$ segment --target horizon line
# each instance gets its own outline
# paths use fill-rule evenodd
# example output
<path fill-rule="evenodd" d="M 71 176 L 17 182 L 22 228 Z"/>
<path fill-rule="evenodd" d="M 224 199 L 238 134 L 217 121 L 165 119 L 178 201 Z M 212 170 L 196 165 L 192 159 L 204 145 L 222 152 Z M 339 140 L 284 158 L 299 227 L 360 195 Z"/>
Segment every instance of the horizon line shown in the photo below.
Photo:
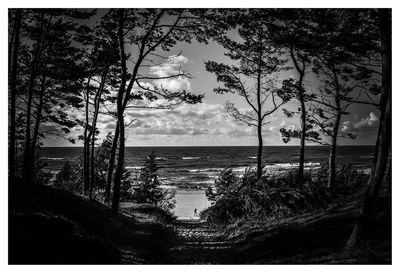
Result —
<path fill-rule="evenodd" d="M 159 147 L 163 148 L 170 147 L 176 148 L 181 147 L 259 147 L 256 145 L 200 145 L 192 146 L 188 145 L 174 146 L 164 146 L 160 145 L 152 146 L 149 145 L 145 146 L 124 146 L 127 148 L 155 148 Z M 43 146 L 40 148 L 82 148 L 85 146 L 66 145 L 63 145 L 59 146 Z M 340 145 L 335 146 L 337 147 L 346 146 L 377 146 L 374 144 L 344 144 Z M 265 145 L 262 147 L 282 147 L 286 146 L 295 147 L 300 147 L 300 145 Z M 329 147 L 329 145 L 320 145 L 314 144 L 316 145 L 307 145 L 304 147 Z"/>

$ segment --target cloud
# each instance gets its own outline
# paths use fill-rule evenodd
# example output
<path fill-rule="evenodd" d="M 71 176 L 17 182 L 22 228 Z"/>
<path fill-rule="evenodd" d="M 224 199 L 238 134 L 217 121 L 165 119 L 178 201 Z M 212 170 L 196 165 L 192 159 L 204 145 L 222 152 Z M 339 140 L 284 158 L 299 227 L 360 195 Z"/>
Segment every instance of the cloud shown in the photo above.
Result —
<path fill-rule="evenodd" d="M 222 105 L 217 105 L 204 103 L 195 105 L 187 104 L 182 104 L 172 109 L 146 109 L 134 110 L 127 113 L 126 117 L 127 123 L 129 119 L 136 120 L 129 128 L 131 128 L 133 134 L 148 135 L 183 135 L 192 136 L 209 134 L 216 128 L 222 127 L 221 124 L 226 123 L 224 127 L 236 127 L 231 123 L 228 115 Z"/>
<path fill-rule="evenodd" d="M 165 138 L 175 139 L 178 143 L 190 141 L 193 143 L 211 144 L 216 143 L 235 143 L 232 141 L 240 141 L 247 144 L 256 144 L 257 134 L 256 128 L 252 126 L 248 126 L 238 121 L 229 115 L 223 104 L 212 104 L 205 102 L 201 104 L 192 105 L 190 104 L 181 104 L 172 109 L 167 110 L 163 109 L 136 109 L 126 114 L 126 123 L 133 119 L 140 121 L 139 123 L 134 122 L 127 129 L 129 135 L 133 145 L 138 139 L 152 141 L 156 139 L 159 141 L 167 141 Z M 278 123 L 279 117 L 271 118 L 274 124 L 270 126 L 264 126 L 263 131 L 264 139 L 266 143 L 272 143 L 281 139 Z"/>
<path fill-rule="evenodd" d="M 136 130 L 134 130 L 136 134 L 143 135 L 150 135 L 148 134 L 157 135 L 197 135 L 208 134 L 208 129 L 200 128 L 184 127 L 180 127 L 182 128 L 150 128 L 144 129 L 146 128 L 140 128 Z"/>
<path fill-rule="evenodd" d="M 372 112 L 370 112 L 369 116 L 366 117 L 357 122 L 348 121 L 344 121 L 342 124 L 341 132 L 346 133 L 361 134 L 365 134 L 371 132 L 375 132 L 377 129 L 379 122 L 379 117 L 377 116 Z"/>
<path fill-rule="evenodd" d="M 150 67 L 149 72 L 152 76 L 159 77 L 166 77 L 182 73 L 182 65 L 187 64 L 189 60 L 188 58 L 182 55 L 173 55 L 168 57 L 168 59 L 162 64 Z M 186 77 L 181 76 L 176 78 L 164 79 L 154 80 L 153 82 L 156 87 L 161 88 L 165 88 L 171 91 L 184 90 L 190 90 L 191 86 L 190 80 Z"/>
<path fill-rule="evenodd" d="M 169 63 L 184 64 L 188 63 L 189 59 L 186 57 L 182 55 L 171 55 L 173 56 L 169 56 L 168 59 Z"/>

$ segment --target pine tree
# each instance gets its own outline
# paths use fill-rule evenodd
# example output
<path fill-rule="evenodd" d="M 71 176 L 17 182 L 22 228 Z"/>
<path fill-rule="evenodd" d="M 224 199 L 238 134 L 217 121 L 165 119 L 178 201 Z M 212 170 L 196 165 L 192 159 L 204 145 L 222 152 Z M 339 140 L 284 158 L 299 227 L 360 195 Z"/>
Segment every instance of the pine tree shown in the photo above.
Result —
<path fill-rule="evenodd" d="M 154 151 L 147 157 L 144 165 L 140 171 L 139 177 L 135 180 L 133 194 L 133 199 L 138 203 L 147 203 L 159 206 L 163 208 L 168 210 L 174 208 L 174 193 L 170 191 L 161 188 L 161 183 L 158 177 L 157 172 L 158 168 L 156 162 L 156 155 Z"/>
<path fill-rule="evenodd" d="M 232 102 L 227 102 L 226 107 L 228 113 L 239 121 L 249 126 L 255 127 L 257 131 L 258 144 L 257 163 L 257 175 L 260 180 L 262 173 L 263 142 L 262 129 L 267 122 L 267 117 L 272 114 L 284 104 L 291 99 L 292 94 L 279 87 L 274 78 L 274 74 L 280 71 L 285 63 L 285 61 L 282 57 L 283 52 L 280 47 L 276 47 L 271 39 L 271 29 L 268 27 L 273 20 L 265 10 L 247 10 L 247 12 L 238 12 L 236 20 L 241 22 L 238 31 L 240 38 L 240 42 L 235 41 L 224 35 L 215 38 L 229 52 L 225 54 L 232 60 L 237 62 L 237 64 L 229 65 L 212 61 L 206 62 L 206 70 L 213 73 L 217 76 L 217 81 L 223 83 L 223 87 L 217 87 L 213 91 L 220 94 L 229 93 L 235 93 L 242 97 L 251 108 L 250 112 L 241 111 Z"/>

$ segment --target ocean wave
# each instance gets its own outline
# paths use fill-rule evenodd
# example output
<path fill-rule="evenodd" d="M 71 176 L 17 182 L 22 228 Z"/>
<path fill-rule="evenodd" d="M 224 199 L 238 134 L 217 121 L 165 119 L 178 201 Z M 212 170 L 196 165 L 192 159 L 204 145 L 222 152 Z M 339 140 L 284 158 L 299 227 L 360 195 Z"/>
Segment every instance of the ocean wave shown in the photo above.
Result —
<path fill-rule="evenodd" d="M 366 156 L 360 156 L 360 158 L 374 158 L 374 156 L 373 155 L 370 155 Z"/>
<path fill-rule="evenodd" d="M 299 166 L 299 163 L 276 163 L 269 165 L 265 166 L 265 168 L 278 168 L 287 169 L 294 168 Z M 303 166 L 308 167 L 319 167 L 320 165 L 320 163 L 318 162 L 308 162 L 303 164 L 305 165 Z"/>
<path fill-rule="evenodd" d="M 299 163 L 271 163 L 273 164 L 266 165 L 263 169 L 263 170 L 270 171 L 284 170 L 296 168 L 299 166 Z M 236 167 L 232 168 L 232 171 L 237 173 L 242 174 L 249 168 L 256 168 L 256 166 L 239 166 L 241 167 Z M 318 168 L 320 167 L 320 163 L 318 162 L 308 162 L 304 164 L 305 169 Z"/>
<path fill-rule="evenodd" d="M 195 173 L 210 172 L 220 172 L 225 168 L 207 168 L 203 169 L 188 169 L 187 171 L 191 173 Z"/>
<path fill-rule="evenodd" d="M 124 168 L 129 169 L 139 170 L 142 169 L 143 166 L 127 166 Z"/>
<path fill-rule="evenodd" d="M 250 156 L 247 158 L 252 159 L 257 159 L 257 157 L 255 156 Z"/>
<path fill-rule="evenodd" d="M 243 173 L 245 172 L 247 168 L 251 168 L 252 167 L 244 166 L 242 167 L 236 167 L 232 168 L 232 171 L 235 172 L 239 173 Z"/>
<path fill-rule="evenodd" d="M 50 160 L 63 160 L 66 158 L 52 157 L 40 157 L 41 159 Z"/>
<path fill-rule="evenodd" d="M 202 158 L 200 157 L 182 157 L 182 160 L 196 160 Z"/>
<path fill-rule="evenodd" d="M 156 157 L 155 160 L 163 161 L 167 161 L 169 159 L 165 157 Z"/>

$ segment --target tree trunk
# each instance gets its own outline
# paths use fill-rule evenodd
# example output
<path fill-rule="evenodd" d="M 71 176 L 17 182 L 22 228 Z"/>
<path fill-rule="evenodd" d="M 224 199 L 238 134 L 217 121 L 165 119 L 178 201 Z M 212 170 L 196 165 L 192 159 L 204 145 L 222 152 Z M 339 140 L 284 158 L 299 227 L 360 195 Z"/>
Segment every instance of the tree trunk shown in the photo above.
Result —
<path fill-rule="evenodd" d="M 262 175 L 262 157 L 263 147 L 262 128 L 261 121 L 259 121 L 259 123 L 257 127 L 258 142 L 258 146 L 257 163 L 257 175 L 258 179 L 261 179 Z"/>
<path fill-rule="evenodd" d="M 8 68 L 9 74 L 12 70 L 13 56 L 14 42 L 16 34 L 15 34 L 18 28 L 18 33 L 19 31 L 21 20 L 21 11 L 22 10 L 18 9 L 15 10 L 15 14 L 13 18 L 10 16 L 11 8 L 9 11 L 9 24 L 13 25 L 11 32 L 9 30 L 8 53 Z M 9 85 L 11 84 L 10 79 L 10 73 L 9 76 Z"/>
<path fill-rule="evenodd" d="M 306 127 L 306 112 L 302 84 L 304 76 L 304 73 L 300 72 L 300 76 L 299 80 L 298 85 L 299 98 L 301 107 L 301 129 L 300 148 L 299 161 L 298 178 L 300 182 L 302 182 L 304 177 L 304 167 L 305 153 L 305 149 Z"/>
<path fill-rule="evenodd" d="M 92 198 L 94 188 L 95 178 L 95 168 L 94 164 L 95 156 L 94 157 L 95 147 L 96 129 L 100 103 L 101 98 L 105 83 L 106 77 L 108 73 L 108 66 L 106 66 L 103 71 L 99 88 L 97 93 L 95 97 L 94 103 L 95 105 L 93 121 L 92 122 L 91 141 L 90 146 L 91 144 L 91 149 L 90 154 L 91 152 L 90 161 L 90 179 L 89 198 Z"/>
<path fill-rule="evenodd" d="M 119 206 L 120 190 L 121 179 L 123 174 L 124 162 L 125 143 L 124 120 L 123 113 L 120 115 L 118 115 L 118 121 L 120 126 L 120 130 L 118 156 L 117 165 L 116 167 L 114 179 L 113 195 L 112 204 L 112 212 L 114 216 L 118 215 Z"/>
<path fill-rule="evenodd" d="M 115 130 L 114 137 L 111 149 L 108 165 L 107 177 L 105 191 L 105 199 L 104 201 L 107 205 L 110 199 L 111 188 L 113 171 L 114 171 L 114 167 L 116 154 L 118 144 L 119 136 L 119 123 L 117 123 Z"/>
<path fill-rule="evenodd" d="M 303 82 L 305 71 L 305 64 L 303 61 L 303 68 L 300 67 L 295 55 L 294 48 L 292 44 L 290 47 L 290 54 L 294 65 L 296 69 L 299 74 L 299 79 L 297 83 L 298 100 L 299 100 L 301 108 L 301 125 L 300 148 L 299 159 L 298 180 L 302 182 L 304 175 L 304 162 L 306 130 L 306 112 L 304 95 L 303 90 Z"/>
<path fill-rule="evenodd" d="M 392 52 L 391 43 L 391 14 L 390 9 L 379 9 L 378 11 L 382 50 L 382 81 L 381 106 L 381 115 L 380 119 L 381 123 L 378 139 L 379 139 L 377 157 L 374 168 L 371 173 L 361 214 L 358 219 L 349 238 L 345 247 L 345 250 L 349 251 L 355 248 L 359 243 L 362 236 L 367 228 L 368 220 L 372 212 L 373 206 L 378 195 L 380 187 L 385 176 L 385 173 L 388 169 L 388 158 L 390 154 L 391 140 L 391 124 L 392 120 L 391 113 L 392 69 L 391 56 Z"/>
<path fill-rule="evenodd" d="M 336 115 L 333 128 L 332 131 L 332 135 L 330 151 L 329 162 L 329 174 L 328 179 L 327 186 L 330 190 L 334 186 L 336 178 L 336 157 L 337 143 L 338 133 L 340 125 L 342 111 L 341 107 L 340 98 L 340 87 L 339 82 L 336 71 L 335 66 L 334 66 L 331 68 L 331 72 L 332 70 L 335 81 L 335 103 Z"/>
<path fill-rule="evenodd" d="M 45 77 L 43 76 L 42 78 L 40 91 L 39 98 L 39 102 L 36 113 L 36 118 L 32 137 L 31 150 L 31 161 L 32 163 L 36 161 L 35 159 L 36 149 L 38 138 L 42 114 L 43 102 L 45 90 Z M 32 178 L 35 179 L 35 175 L 32 175 Z M 34 168 L 31 169 L 34 170 Z"/>
<path fill-rule="evenodd" d="M 88 156 L 88 135 L 89 113 L 89 98 L 90 100 L 89 92 L 91 77 L 92 72 L 93 62 L 91 62 L 87 84 L 86 88 L 85 105 L 85 125 L 83 137 L 84 139 L 83 160 L 83 193 L 85 196 L 88 192 L 89 187 L 89 183 Z"/>
<path fill-rule="evenodd" d="M 120 190 L 121 179 L 122 177 L 124 165 L 125 136 L 124 127 L 124 102 L 123 104 L 125 90 L 126 80 L 126 58 L 124 46 L 124 36 L 123 32 L 124 26 L 124 10 L 119 8 L 118 13 L 119 20 L 118 29 L 118 38 L 120 50 L 121 68 L 121 82 L 117 98 L 117 112 L 119 128 L 120 131 L 119 142 L 118 159 L 114 179 L 113 197 L 112 204 L 112 212 L 114 216 L 118 215 L 119 206 Z"/>
<path fill-rule="evenodd" d="M 13 50 L 12 57 L 12 64 L 10 84 L 11 85 L 10 92 L 10 134 L 9 139 L 10 137 L 9 158 L 9 181 L 12 185 L 15 181 L 15 162 L 16 140 L 16 81 L 18 61 L 18 56 L 20 36 L 21 19 L 22 15 L 21 14 L 22 10 L 17 8 L 16 12 L 15 25 L 15 34 Z M 9 49 L 11 52 L 11 47 Z"/>
<path fill-rule="evenodd" d="M 32 166 L 31 157 L 31 113 L 33 94 L 33 90 L 34 90 L 37 66 L 39 61 L 43 43 L 45 35 L 44 26 L 44 14 L 42 14 L 42 20 L 38 38 L 30 70 L 30 75 L 28 89 L 28 94 L 26 116 L 25 139 L 24 153 L 23 162 L 23 180 L 25 184 L 31 181 Z"/>
<path fill-rule="evenodd" d="M 95 155 L 94 157 L 95 147 L 95 132 L 93 132 L 92 135 L 90 146 L 90 177 L 89 194 L 89 198 L 92 199 L 93 195 L 94 186 L 95 182 L 95 174 L 94 163 Z M 92 127 L 94 131 L 96 130 L 96 129 Z"/>
<path fill-rule="evenodd" d="M 263 120 L 262 113 L 261 92 L 261 77 L 262 55 L 263 53 L 262 46 L 261 42 L 260 42 L 259 55 L 258 69 L 257 76 L 257 110 L 258 121 L 257 128 L 258 144 L 257 165 L 257 178 L 261 180 L 262 174 L 262 156 L 263 148 L 262 127 Z M 261 41 L 262 41 L 261 34 L 260 32 L 259 34 L 259 41 Z"/>
<path fill-rule="evenodd" d="M 340 110 L 338 110 L 333 129 L 333 133 L 332 135 L 330 148 L 329 163 L 329 174 L 328 178 L 327 187 L 331 189 L 334 185 L 336 178 L 336 158 L 337 142 L 339 127 L 340 126 L 341 114 Z"/>

